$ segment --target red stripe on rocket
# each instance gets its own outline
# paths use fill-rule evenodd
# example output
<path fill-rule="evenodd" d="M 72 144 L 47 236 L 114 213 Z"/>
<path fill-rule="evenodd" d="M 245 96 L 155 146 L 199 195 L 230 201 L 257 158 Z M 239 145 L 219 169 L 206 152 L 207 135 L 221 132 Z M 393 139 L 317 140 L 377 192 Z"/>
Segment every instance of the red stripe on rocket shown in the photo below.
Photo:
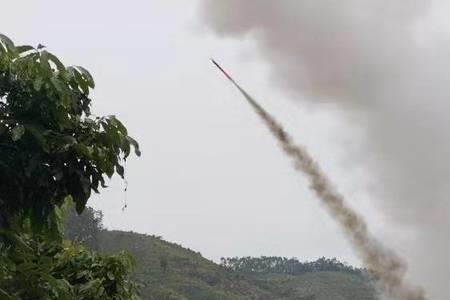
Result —
<path fill-rule="evenodd" d="M 231 77 L 217 62 L 212 58 L 210 60 L 227 78 L 228 79 L 234 83 L 234 81 Z"/>

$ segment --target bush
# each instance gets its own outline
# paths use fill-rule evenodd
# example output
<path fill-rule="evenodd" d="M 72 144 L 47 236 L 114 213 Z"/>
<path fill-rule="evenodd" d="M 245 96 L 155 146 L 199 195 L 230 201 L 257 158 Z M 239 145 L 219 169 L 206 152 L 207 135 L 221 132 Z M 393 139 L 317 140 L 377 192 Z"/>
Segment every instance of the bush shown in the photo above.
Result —
<path fill-rule="evenodd" d="M 50 241 L 43 238 L 26 234 L 17 235 L 3 233 L 0 241 L 0 299 L 20 300 L 61 299 L 83 299 L 87 300 L 102 299 L 125 299 L 129 300 L 138 299 L 136 286 L 129 277 L 134 264 L 133 258 L 123 253 L 115 255 L 105 255 L 92 252 L 81 246 L 68 241 L 60 242 Z"/>

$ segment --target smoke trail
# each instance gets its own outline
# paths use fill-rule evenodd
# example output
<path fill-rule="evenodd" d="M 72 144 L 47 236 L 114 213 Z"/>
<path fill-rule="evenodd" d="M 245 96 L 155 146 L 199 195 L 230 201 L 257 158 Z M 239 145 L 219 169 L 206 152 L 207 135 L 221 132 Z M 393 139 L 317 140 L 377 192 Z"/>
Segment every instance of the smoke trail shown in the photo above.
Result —
<path fill-rule="evenodd" d="M 233 80 L 227 76 L 240 91 L 255 111 L 261 118 L 278 141 L 284 152 L 293 159 L 296 168 L 306 174 L 311 182 L 311 188 L 325 206 L 336 221 L 341 225 L 345 232 L 350 238 L 356 251 L 357 251 L 365 266 L 376 274 L 380 282 L 383 292 L 399 300 L 425 300 L 426 298 L 422 289 L 410 286 L 404 279 L 406 268 L 406 264 L 394 253 L 383 247 L 369 232 L 366 223 L 362 217 L 346 204 L 343 196 L 338 193 L 317 164 L 303 147 L 294 143 L 291 137 L 277 121 L 268 113 L 244 90 Z"/>
<path fill-rule="evenodd" d="M 251 54 L 267 64 L 272 83 L 276 83 L 291 98 L 308 103 L 316 109 L 328 108 L 321 104 L 332 102 L 356 128 L 366 130 L 359 144 L 361 152 L 348 154 L 345 162 L 357 164 L 370 171 L 370 186 L 366 187 L 367 195 L 381 212 L 392 231 L 383 233 L 389 240 L 400 234 L 392 242 L 409 265 L 408 276 L 425 287 L 431 298 L 438 300 L 450 300 L 450 260 L 447 255 L 450 251 L 450 131 L 450 100 L 450 25 L 448 21 L 449 2 L 442 0 L 420 0 L 402 1 L 380 0 L 348 0 L 344 1 L 326 0 L 230 0 L 224 1 L 200 0 L 199 17 L 215 36 L 234 39 L 239 45 L 251 45 Z"/>

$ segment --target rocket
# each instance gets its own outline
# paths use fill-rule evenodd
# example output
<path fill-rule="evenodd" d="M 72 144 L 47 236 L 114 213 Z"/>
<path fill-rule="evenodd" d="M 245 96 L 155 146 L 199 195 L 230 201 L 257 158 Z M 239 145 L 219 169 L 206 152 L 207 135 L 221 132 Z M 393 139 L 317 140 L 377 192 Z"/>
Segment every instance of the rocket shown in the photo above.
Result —
<path fill-rule="evenodd" d="M 231 82 L 235 83 L 233 79 L 231 77 L 217 62 L 212 58 L 210 58 L 211 62 L 227 77 L 227 80 L 228 78 Z"/>
<path fill-rule="evenodd" d="M 211 62 L 222 72 L 225 76 L 240 92 L 252 106 L 259 106 L 259 104 L 232 78 L 213 58 L 210 58 Z"/>
<path fill-rule="evenodd" d="M 225 76 L 240 92 L 246 99 L 251 105 L 259 105 L 233 78 L 212 58 L 210 58 L 211 62 L 222 72 Z"/>
<path fill-rule="evenodd" d="M 253 108 L 257 112 L 259 116 L 266 120 L 271 119 L 270 115 L 266 112 L 264 108 L 251 96 L 224 70 L 213 58 L 210 58 L 211 62 L 225 75 L 228 80 L 230 80 L 233 85 L 237 88 L 247 101 Z M 272 128 L 272 130 L 276 135 L 279 140 L 284 143 L 289 142 L 289 138 L 285 131 L 281 127 L 277 126 Z"/>
<path fill-rule="evenodd" d="M 222 72 L 225 76 L 240 92 L 252 106 L 259 106 L 259 104 L 242 88 L 226 71 L 212 58 L 210 58 L 211 62 Z M 261 109 L 263 108 L 261 107 L 260 107 Z"/>

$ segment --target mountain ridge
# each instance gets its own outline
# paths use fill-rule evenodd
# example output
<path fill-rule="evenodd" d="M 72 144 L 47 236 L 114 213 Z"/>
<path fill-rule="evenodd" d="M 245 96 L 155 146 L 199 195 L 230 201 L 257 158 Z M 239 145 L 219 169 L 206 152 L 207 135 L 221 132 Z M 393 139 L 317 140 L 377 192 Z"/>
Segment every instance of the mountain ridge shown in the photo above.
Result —
<path fill-rule="evenodd" d="M 137 266 L 134 276 L 135 280 L 141 285 L 141 297 L 145 300 L 280 300 L 319 300 L 334 299 L 357 300 L 377 300 L 376 292 L 370 283 L 369 277 L 362 271 L 341 263 L 335 259 L 322 259 L 315 262 L 303 263 L 296 261 L 300 265 L 310 265 L 315 263 L 323 267 L 314 270 L 290 274 L 266 270 L 255 272 L 248 272 L 243 269 L 237 269 L 225 264 L 220 265 L 204 257 L 198 252 L 185 248 L 178 244 L 166 241 L 160 237 L 128 231 L 110 230 L 101 229 L 97 235 L 99 251 L 112 252 L 125 251 L 135 257 Z M 269 260 L 289 261 L 293 259 L 270 257 L 253 258 L 249 257 L 240 259 Z M 338 269 L 334 270 L 325 268 L 327 262 L 333 264 L 345 266 L 348 270 Z"/>

